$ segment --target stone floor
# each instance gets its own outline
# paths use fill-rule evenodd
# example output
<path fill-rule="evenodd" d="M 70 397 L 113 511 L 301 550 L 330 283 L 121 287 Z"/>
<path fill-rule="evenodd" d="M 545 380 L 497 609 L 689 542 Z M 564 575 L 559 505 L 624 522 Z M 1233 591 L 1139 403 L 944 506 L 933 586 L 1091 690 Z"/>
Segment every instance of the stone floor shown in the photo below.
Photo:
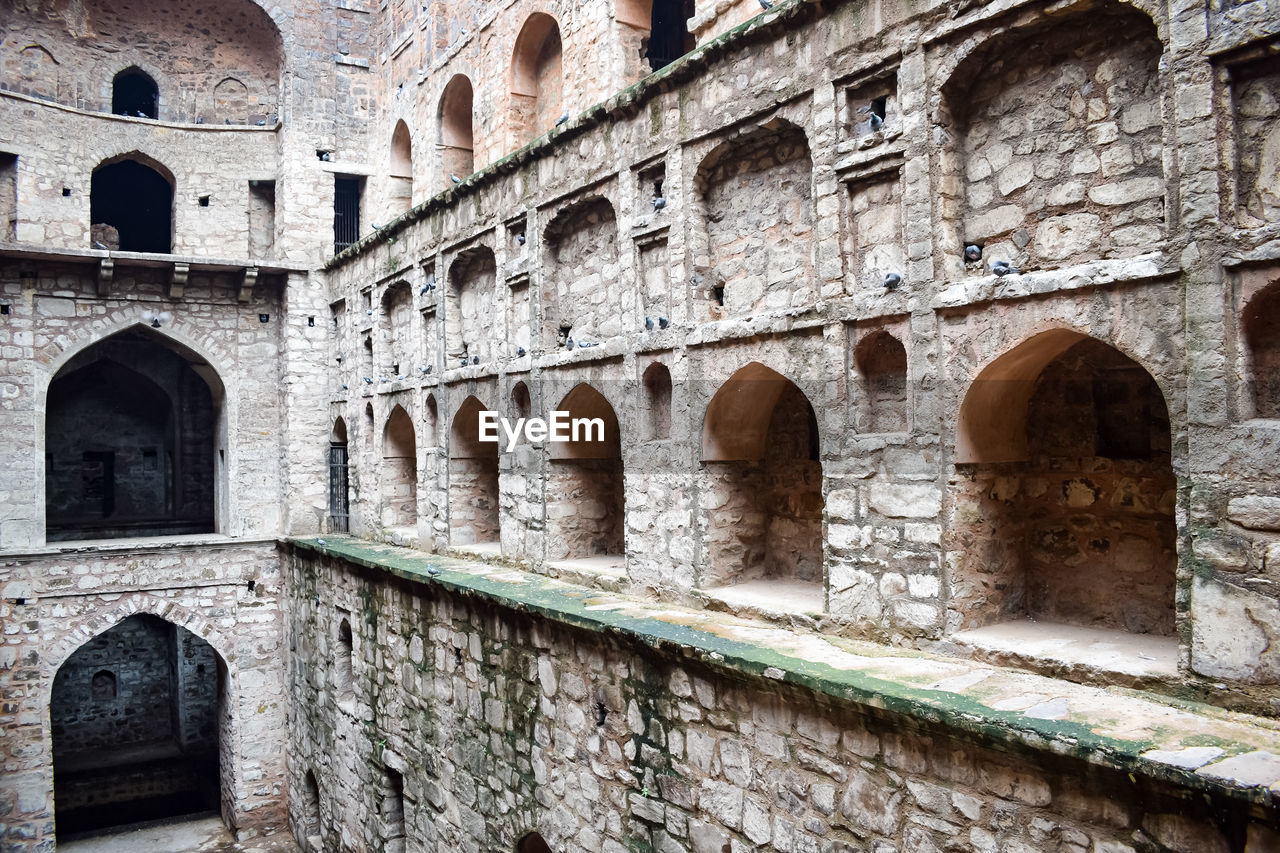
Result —
<path fill-rule="evenodd" d="M 993 653 L 988 657 L 995 662 L 1015 664 L 1042 661 L 1106 673 L 1153 677 L 1175 677 L 1178 671 L 1178 638 L 1066 625 L 1027 619 L 1007 622 L 957 633 L 952 638 L 955 642 L 980 652 Z"/>
<path fill-rule="evenodd" d="M 287 833 L 237 843 L 217 815 L 198 818 L 123 828 L 102 834 L 58 844 L 58 851 L 69 853 L 299 853 L 299 847 Z"/>

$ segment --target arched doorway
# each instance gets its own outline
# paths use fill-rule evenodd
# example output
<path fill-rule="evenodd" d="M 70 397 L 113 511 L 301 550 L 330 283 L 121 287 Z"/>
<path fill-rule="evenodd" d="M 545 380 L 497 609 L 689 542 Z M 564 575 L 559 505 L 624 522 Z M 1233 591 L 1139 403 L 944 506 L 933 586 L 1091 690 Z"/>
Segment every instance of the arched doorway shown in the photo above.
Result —
<path fill-rule="evenodd" d="M 137 157 L 126 157 L 99 166 L 92 174 L 90 208 L 92 248 L 168 254 L 172 246 L 172 234 L 174 185 L 172 175 L 162 172 Z"/>
<path fill-rule="evenodd" d="M 143 327 L 131 328 L 98 342 L 70 359 L 50 382 L 46 403 L 46 539 L 53 541 L 208 533 L 215 531 L 215 510 L 218 498 L 216 446 L 221 446 L 223 386 L 210 366 L 198 355 Z"/>
<path fill-rule="evenodd" d="M 473 89 L 470 79 L 466 75 L 458 74 L 451 78 L 442 95 L 439 106 L 439 141 L 442 167 L 441 186 L 446 188 L 450 185 L 453 176 L 465 178 L 474 172 Z"/>
<path fill-rule="evenodd" d="M 336 533 L 346 533 L 350 531 L 348 434 L 344 420 L 339 416 L 335 421 L 331 434 L 329 449 L 329 509 L 330 531 Z"/>
<path fill-rule="evenodd" d="M 707 409 L 703 431 L 703 522 L 706 550 L 704 587 L 738 587 L 724 595 L 787 609 L 822 611 L 824 582 L 822 526 L 824 507 L 818 426 L 815 411 L 805 394 L 791 380 L 756 361 L 738 370 L 714 395 Z"/>
<path fill-rule="evenodd" d="M 1144 368 L 1112 346 L 1072 330 L 1054 329 L 1030 338 L 990 363 L 975 379 L 961 404 L 955 452 L 956 474 L 952 506 L 966 508 L 954 516 L 948 549 L 954 554 L 950 621 L 963 629 L 1028 620 L 1093 629 L 1170 636 L 1174 633 L 1175 526 L 1176 480 L 1171 467 L 1169 417 L 1160 387 Z"/>
<path fill-rule="evenodd" d="M 625 495 L 619 424 L 613 407 L 601 393 L 585 382 L 574 387 L 561 401 L 555 411 L 568 413 L 570 441 L 550 441 L 550 465 L 547 482 L 546 560 L 551 561 L 573 561 L 594 569 L 620 571 L 624 568 Z"/>
<path fill-rule="evenodd" d="M 393 131 L 390 149 L 390 215 L 397 216 L 409 210 L 412 206 L 413 184 L 413 157 L 411 136 L 407 124 L 402 120 L 398 120 Z"/>
<path fill-rule="evenodd" d="M 510 123 L 513 147 L 519 147 L 551 129 L 560 113 L 563 96 L 562 51 L 561 35 L 557 21 L 545 13 L 535 12 L 527 18 L 515 43 L 512 66 Z"/>
<path fill-rule="evenodd" d="M 64 662 L 54 677 L 50 703 L 57 833 L 59 839 L 132 823 L 219 812 L 221 796 L 219 761 L 221 741 L 228 726 L 227 677 L 225 664 L 210 644 L 185 629 L 155 616 L 140 614 L 129 617 L 85 643 Z"/>

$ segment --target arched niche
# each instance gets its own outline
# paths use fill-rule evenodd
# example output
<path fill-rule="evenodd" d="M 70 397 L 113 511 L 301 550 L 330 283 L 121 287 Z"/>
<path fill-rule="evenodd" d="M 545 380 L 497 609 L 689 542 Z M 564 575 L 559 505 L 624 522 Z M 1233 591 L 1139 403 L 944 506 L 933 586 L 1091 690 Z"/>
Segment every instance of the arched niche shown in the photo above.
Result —
<path fill-rule="evenodd" d="M 350 528 L 349 471 L 349 453 L 347 428 L 344 420 L 340 416 L 335 421 L 331 432 L 328 455 L 329 473 L 329 531 L 336 533 L 348 533 Z"/>
<path fill-rule="evenodd" d="M 1070 329 L 1057 328 L 1033 336 L 991 362 L 972 383 L 961 405 L 955 443 L 956 472 L 950 503 L 970 509 L 953 520 L 949 532 L 956 555 L 951 579 L 953 623 L 966 629 L 1025 620 L 1131 633 L 1171 636 L 1175 628 L 1176 480 L 1171 466 L 1169 416 L 1161 390 L 1147 370 L 1113 346 Z"/>
<path fill-rule="evenodd" d="M 156 81 L 148 74 L 136 66 L 132 66 L 117 73 L 112 80 L 112 101 L 111 110 L 113 114 L 119 115 L 154 119 L 158 117 L 159 91 Z"/>
<path fill-rule="evenodd" d="M 598 342 L 621 334 L 624 309 L 618 289 L 610 286 L 620 275 L 617 220 L 613 204 L 604 197 L 595 196 L 574 203 L 559 211 L 543 231 L 544 268 L 547 272 L 543 277 L 544 347 L 565 346 L 570 338 L 577 342 Z"/>
<path fill-rule="evenodd" d="M 390 187 L 390 214 L 396 217 L 412 208 L 413 187 L 413 148 L 411 135 L 407 123 L 402 119 L 396 122 L 391 139 L 389 155 Z"/>
<path fill-rule="evenodd" d="M 417 522 L 417 469 L 416 436 L 412 420 L 403 407 L 396 405 L 387 419 L 383 434 L 383 450 L 381 472 L 382 524 L 389 528 L 406 528 L 415 526 Z"/>
<path fill-rule="evenodd" d="M 587 383 L 579 383 L 561 400 L 555 411 L 565 413 L 568 425 L 566 441 L 549 441 L 550 468 L 548 473 L 547 560 L 576 560 L 606 558 L 610 566 L 618 568 L 624 551 L 625 507 L 624 475 L 618 419 L 612 406 L 604 395 Z"/>
<path fill-rule="evenodd" d="M 465 178 L 474 171 L 474 136 L 473 87 L 470 79 L 465 74 L 456 74 L 449 81 L 442 94 L 439 106 L 439 140 L 442 156 L 442 169 L 440 186 L 446 188 L 452 183 L 452 177 Z"/>
<path fill-rule="evenodd" d="M 487 409 L 476 396 L 468 396 L 458 408 L 450 426 L 449 459 L 450 544 L 464 546 L 491 545 L 500 541 L 499 443 L 480 441 L 480 416 Z"/>
<path fill-rule="evenodd" d="M 824 504 L 820 440 L 816 413 L 809 399 L 795 383 L 760 362 L 751 362 L 732 375 L 711 398 L 704 421 L 701 484 L 711 498 L 702 505 L 706 560 L 702 584 L 707 587 L 746 586 L 764 596 L 781 591 L 794 596 L 794 605 L 821 610 L 824 574 L 822 528 Z"/>
<path fill-rule="evenodd" d="M 559 24 L 552 16 L 536 11 L 527 18 L 516 40 L 512 58 L 509 120 L 514 148 L 522 145 L 551 129 L 561 112 L 563 96 L 562 46 Z"/>

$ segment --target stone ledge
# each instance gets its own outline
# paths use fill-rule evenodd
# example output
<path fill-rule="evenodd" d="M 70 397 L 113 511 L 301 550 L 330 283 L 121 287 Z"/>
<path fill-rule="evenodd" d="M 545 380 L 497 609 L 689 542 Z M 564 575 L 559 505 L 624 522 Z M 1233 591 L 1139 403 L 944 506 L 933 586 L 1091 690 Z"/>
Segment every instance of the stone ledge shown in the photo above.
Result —
<path fill-rule="evenodd" d="M 1280 801 L 1280 726 L 1269 720 L 1137 691 L 1085 686 L 1020 671 L 807 632 L 788 630 L 712 612 L 689 609 L 573 585 L 523 571 L 373 544 L 347 536 L 281 540 L 283 549 L 331 557 L 417 583 L 437 585 L 446 591 L 588 630 L 619 634 L 657 649 L 676 649 L 713 667 L 784 681 L 865 707 L 879 709 L 1014 747 L 1070 755 L 1093 764 L 1274 808 Z"/>

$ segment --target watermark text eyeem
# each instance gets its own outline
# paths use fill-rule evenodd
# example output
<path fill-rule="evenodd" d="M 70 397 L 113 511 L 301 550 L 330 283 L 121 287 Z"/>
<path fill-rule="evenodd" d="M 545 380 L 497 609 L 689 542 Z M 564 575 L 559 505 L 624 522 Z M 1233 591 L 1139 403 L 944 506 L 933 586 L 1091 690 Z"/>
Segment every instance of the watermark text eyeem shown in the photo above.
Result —
<path fill-rule="evenodd" d="M 497 443 L 505 436 L 507 453 L 513 451 L 517 445 L 522 434 L 528 443 L 537 443 L 548 440 L 552 442 L 603 442 L 605 438 L 605 421 L 601 418 L 573 418 L 569 412 L 556 410 L 551 412 L 549 419 L 537 418 L 519 418 L 513 424 L 509 419 L 499 416 L 497 412 L 485 410 L 479 413 L 479 441 Z"/>

